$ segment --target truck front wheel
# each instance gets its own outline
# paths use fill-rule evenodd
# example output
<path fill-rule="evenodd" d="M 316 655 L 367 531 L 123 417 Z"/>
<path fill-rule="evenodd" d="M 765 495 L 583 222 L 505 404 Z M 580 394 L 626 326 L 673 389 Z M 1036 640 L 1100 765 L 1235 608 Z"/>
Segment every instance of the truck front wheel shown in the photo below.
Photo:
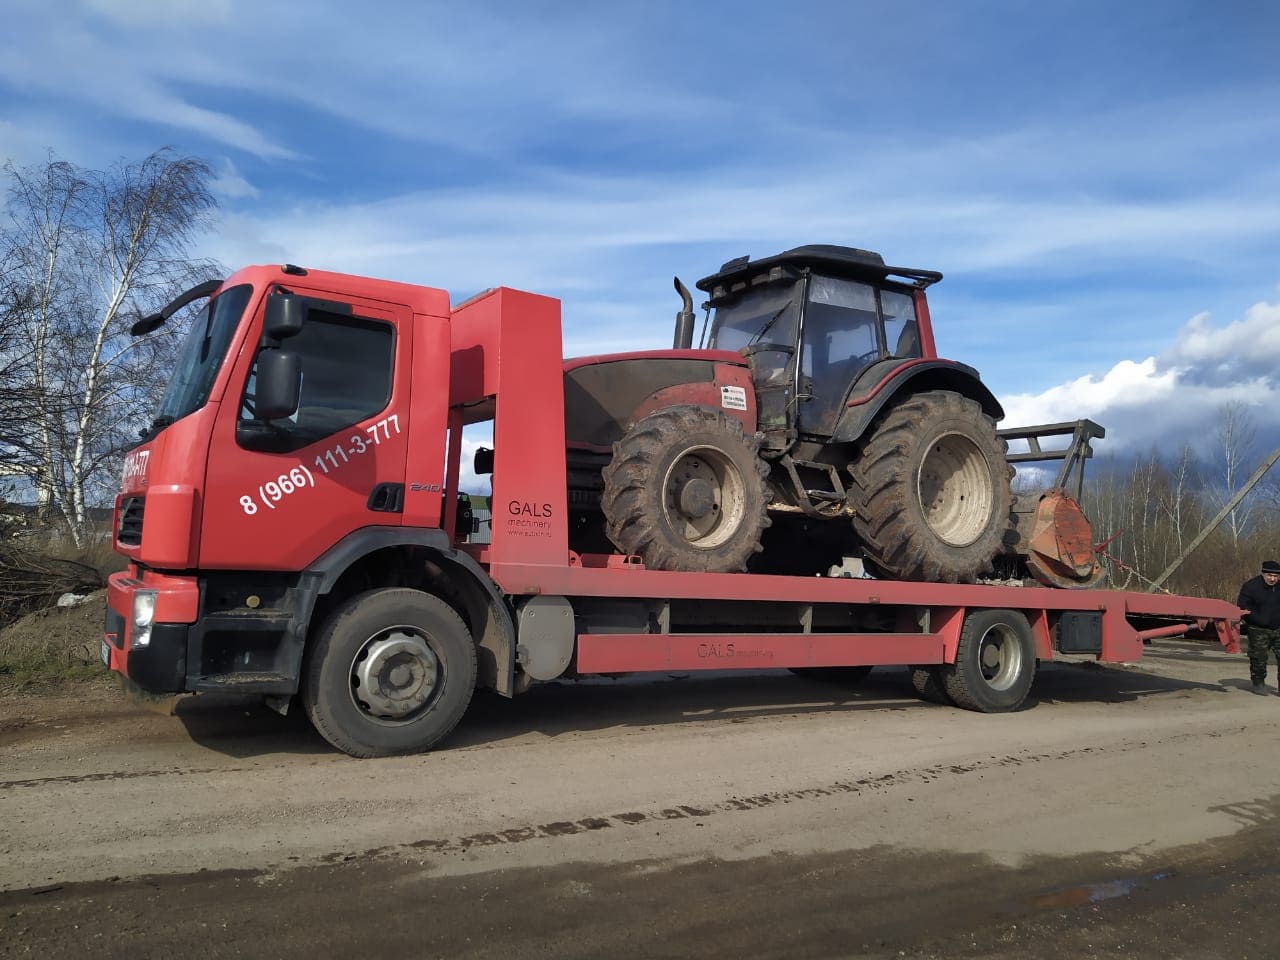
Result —
<path fill-rule="evenodd" d="M 336 609 L 315 635 L 304 661 L 303 699 L 306 712 L 316 730 L 333 746 L 356 758 L 424 752 L 453 731 L 469 704 L 476 681 L 476 655 L 471 636 L 458 614 L 439 598 L 417 590 L 396 588 L 376 590 L 355 596 Z"/>

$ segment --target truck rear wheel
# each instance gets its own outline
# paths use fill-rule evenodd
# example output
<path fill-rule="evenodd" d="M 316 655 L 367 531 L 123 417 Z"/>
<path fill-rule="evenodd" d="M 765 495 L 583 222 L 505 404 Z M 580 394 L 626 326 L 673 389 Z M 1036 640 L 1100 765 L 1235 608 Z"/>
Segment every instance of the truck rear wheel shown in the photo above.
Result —
<path fill-rule="evenodd" d="M 910 677 L 912 685 L 920 699 L 931 703 L 950 706 L 954 705 L 946 690 L 939 665 L 914 665 L 910 667 Z"/>
<path fill-rule="evenodd" d="M 353 597 L 333 612 L 315 635 L 304 663 L 303 702 L 313 726 L 333 746 L 354 757 L 370 757 L 423 752 L 451 733 L 469 705 L 476 681 L 476 655 L 471 636 L 458 614 L 439 598 L 417 590 L 396 588 L 372 591 Z"/>
<path fill-rule="evenodd" d="M 971 582 L 990 570 L 1011 526 L 1010 472 L 1005 457 L 1005 443 L 997 435 L 995 425 L 975 401 L 949 391 L 926 391 L 895 404 L 881 417 L 849 468 L 852 479 L 850 498 L 856 512 L 852 523 L 873 568 L 891 578 L 932 582 Z"/>
<path fill-rule="evenodd" d="M 614 446 L 613 458 L 603 472 L 605 486 L 602 503 L 609 538 L 622 553 L 640 556 L 648 569 L 696 572 L 737 572 L 745 569 L 748 560 L 759 551 L 762 532 L 769 525 L 765 482 L 769 470 L 739 422 L 716 409 L 688 406 L 660 410 L 635 423 Z"/>
<path fill-rule="evenodd" d="M 1034 640 L 1028 621 L 1021 612 L 1006 610 L 976 610 L 967 615 L 962 628 L 955 663 L 941 666 L 941 675 L 946 693 L 957 706 L 985 713 L 1008 712 L 1021 706 L 1029 692 L 1036 672 L 1037 661 Z"/>

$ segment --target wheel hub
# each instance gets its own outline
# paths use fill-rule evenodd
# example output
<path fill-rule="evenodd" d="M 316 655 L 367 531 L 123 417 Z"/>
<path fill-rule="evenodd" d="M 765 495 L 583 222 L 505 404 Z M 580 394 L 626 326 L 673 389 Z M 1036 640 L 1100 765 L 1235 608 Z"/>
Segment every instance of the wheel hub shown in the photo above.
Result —
<path fill-rule="evenodd" d="M 988 466 L 980 448 L 969 438 L 958 433 L 944 434 L 935 440 L 921 462 L 917 479 L 917 493 L 925 521 L 934 534 L 946 544 L 956 547 L 966 546 L 976 541 L 987 526 L 994 504 L 994 498 Z"/>
<path fill-rule="evenodd" d="M 981 639 L 979 650 L 979 661 L 982 677 L 990 688 L 997 690 L 1009 689 L 1016 681 L 1021 672 L 1022 664 L 1022 648 L 1017 639 L 1006 627 L 994 626 Z"/>
<path fill-rule="evenodd" d="M 746 515 L 745 483 L 732 459 L 722 451 L 710 446 L 696 446 L 686 450 L 672 462 L 665 479 L 665 510 L 670 527 L 691 545 L 707 549 L 715 548 L 732 537 L 741 525 Z"/>
<path fill-rule="evenodd" d="M 362 710 L 377 717 L 400 720 L 416 712 L 430 700 L 439 683 L 440 661 L 424 637 L 408 628 L 394 628 L 371 639 L 362 649 L 353 666 L 351 677 L 353 697 Z"/>
<path fill-rule="evenodd" d="M 687 481 L 680 490 L 679 499 L 679 505 L 680 511 L 690 518 L 699 519 L 704 517 L 716 509 L 715 490 L 710 482 L 700 477 L 696 477 Z"/>

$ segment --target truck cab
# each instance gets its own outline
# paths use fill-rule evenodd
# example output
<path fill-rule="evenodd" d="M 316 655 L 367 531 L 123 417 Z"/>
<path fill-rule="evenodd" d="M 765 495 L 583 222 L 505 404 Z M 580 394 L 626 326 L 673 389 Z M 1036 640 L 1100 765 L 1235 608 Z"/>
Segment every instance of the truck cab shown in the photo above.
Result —
<path fill-rule="evenodd" d="M 284 695 L 296 690 L 304 625 L 316 602 L 327 555 L 383 540 L 399 540 L 396 529 L 441 530 L 447 396 L 450 362 L 448 295 L 441 290 L 287 267 L 246 267 L 220 283 L 193 320 L 159 409 L 140 445 L 127 455 L 115 512 L 115 549 L 131 561 L 128 570 L 111 578 L 104 659 L 156 692 L 231 685 Z M 281 391 L 293 394 L 292 410 L 279 411 Z"/>

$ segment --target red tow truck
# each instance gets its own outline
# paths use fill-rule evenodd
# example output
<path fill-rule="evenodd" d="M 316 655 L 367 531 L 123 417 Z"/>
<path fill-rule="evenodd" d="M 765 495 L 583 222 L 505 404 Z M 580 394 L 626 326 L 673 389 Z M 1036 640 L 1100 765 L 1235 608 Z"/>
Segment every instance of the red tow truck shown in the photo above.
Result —
<path fill-rule="evenodd" d="M 127 455 L 115 511 L 114 544 L 130 565 L 110 578 L 102 657 L 128 687 L 155 695 L 229 690 L 260 696 L 282 713 L 297 696 L 317 730 L 336 748 L 361 758 L 427 750 L 455 728 L 478 686 L 512 697 L 537 681 L 588 674 L 771 668 L 842 670 L 852 678 L 878 664 L 908 665 L 921 696 L 988 713 L 1015 710 L 1027 696 L 1039 661 L 1079 652 L 1110 662 L 1137 660 L 1147 639 L 1207 628 L 1234 650 L 1239 610 L 1227 602 L 1176 596 L 1030 585 L 913 582 L 863 577 L 646 570 L 635 556 L 572 549 L 566 456 L 565 376 L 558 300 L 508 288 L 492 289 L 454 308 L 443 290 L 287 266 L 252 266 L 194 289 L 134 328 L 145 334 L 187 303 L 208 298 L 185 341 L 167 393 L 142 443 Z M 492 421 L 493 449 L 478 456 L 477 471 L 492 474 L 492 529 L 488 543 L 476 543 L 459 490 L 464 426 Z"/>

